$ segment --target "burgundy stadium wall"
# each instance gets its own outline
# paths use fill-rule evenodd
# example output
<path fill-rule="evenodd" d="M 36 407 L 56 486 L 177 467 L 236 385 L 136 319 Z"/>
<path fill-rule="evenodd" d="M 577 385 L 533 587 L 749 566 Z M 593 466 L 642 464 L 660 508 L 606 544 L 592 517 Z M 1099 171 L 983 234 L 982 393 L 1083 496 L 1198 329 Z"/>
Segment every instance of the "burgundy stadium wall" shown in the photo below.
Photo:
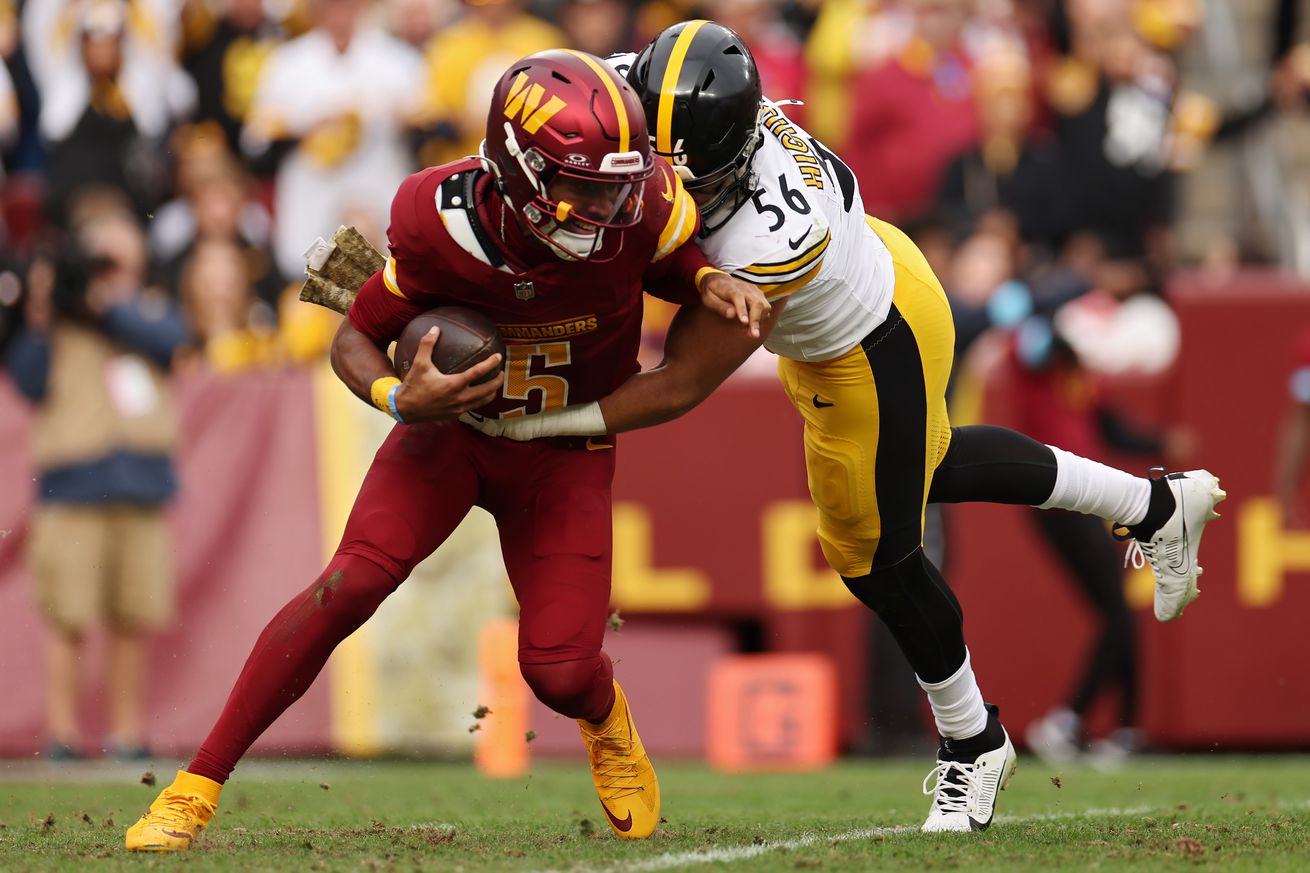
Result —
<path fill-rule="evenodd" d="M 1273 446 L 1284 412 L 1295 337 L 1310 324 L 1310 292 L 1255 274 L 1221 290 L 1182 280 L 1173 293 L 1184 335 L 1180 362 L 1162 378 L 1113 386 L 1115 393 L 1143 420 L 1188 424 L 1199 436 L 1198 462 L 1221 475 L 1229 498 L 1205 540 L 1203 596 L 1180 622 L 1159 626 L 1147 606 L 1136 610 L 1142 648 L 1144 726 L 1154 743 L 1177 748 L 1310 747 L 1310 676 L 1304 672 L 1300 619 L 1310 611 L 1310 532 L 1283 532 L 1268 509 Z M 776 386 L 767 380 L 735 380 L 698 410 L 669 426 L 621 437 L 617 491 L 615 601 L 636 634 L 619 670 L 635 687 L 668 688 L 668 666 L 659 655 L 662 630 L 673 647 L 701 640 L 706 653 L 722 651 L 745 621 L 769 650 L 829 652 L 840 670 L 842 737 L 856 738 L 866 717 L 867 617 L 824 568 L 814 543 L 797 418 Z M 261 625 L 287 597 L 317 574 L 321 558 L 309 377 L 296 373 L 225 380 L 192 378 L 181 386 L 187 442 L 181 465 L 185 489 L 175 512 L 184 620 L 177 631 L 157 639 L 151 733 L 184 751 L 200 741 Z M 962 599 L 975 667 L 988 697 L 1001 704 L 1013 733 L 1065 695 L 1092 628 L 1070 586 L 1034 536 L 1021 507 L 952 507 L 948 577 Z M 40 746 L 40 634 L 19 558 L 32 482 L 24 459 L 25 413 L 10 387 L 0 389 L 0 531 L 0 638 L 0 666 L 7 706 L 0 708 L 0 755 L 30 755 Z M 331 745 L 326 685 L 320 681 L 260 743 L 260 750 L 314 751 Z M 679 715 L 646 701 L 642 717 L 670 721 L 647 738 L 652 751 L 691 754 L 703 749 L 702 712 Z M 989 391 L 989 420 L 1006 423 L 1006 386 Z M 683 657 L 678 664 L 694 690 L 704 678 Z"/>

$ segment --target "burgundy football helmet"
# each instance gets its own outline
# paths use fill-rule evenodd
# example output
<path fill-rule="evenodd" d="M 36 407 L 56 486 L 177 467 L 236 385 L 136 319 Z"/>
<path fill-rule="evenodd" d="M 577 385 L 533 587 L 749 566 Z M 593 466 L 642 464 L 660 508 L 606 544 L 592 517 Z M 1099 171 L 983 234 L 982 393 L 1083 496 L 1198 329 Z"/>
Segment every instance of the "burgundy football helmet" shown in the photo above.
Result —
<path fill-rule="evenodd" d="M 482 150 L 509 208 L 523 219 L 523 224 L 565 260 L 603 260 L 614 257 L 620 246 L 614 246 L 608 258 L 596 257 L 604 246 L 604 230 L 620 231 L 641 221 L 643 187 L 654 171 L 644 111 L 633 89 L 603 61 L 580 51 L 552 50 L 530 55 L 513 64 L 499 80 L 494 91 Z"/>

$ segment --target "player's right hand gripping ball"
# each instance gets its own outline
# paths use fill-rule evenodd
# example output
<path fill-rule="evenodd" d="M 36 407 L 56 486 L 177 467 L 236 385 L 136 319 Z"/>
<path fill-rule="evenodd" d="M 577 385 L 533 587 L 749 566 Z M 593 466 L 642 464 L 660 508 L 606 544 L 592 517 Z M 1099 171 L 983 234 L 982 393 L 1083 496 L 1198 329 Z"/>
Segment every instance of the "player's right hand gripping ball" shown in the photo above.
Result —
<path fill-rule="evenodd" d="M 444 374 L 461 372 L 496 354 L 501 354 L 503 364 L 506 353 L 505 345 L 494 322 L 482 313 L 461 306 L 445 306 L 432 309 L 419 315 L 409 322 L 397 340 L 394 352 L 394 365 L 399 378 L 404 379 L 410 370 L 419 342 L 432 326 L 438 326 L 440 333 L 433 348 L 432 363 Z M 481 384 L 494 378 L 497 371 L 493 371 L 474 384 Z"/>

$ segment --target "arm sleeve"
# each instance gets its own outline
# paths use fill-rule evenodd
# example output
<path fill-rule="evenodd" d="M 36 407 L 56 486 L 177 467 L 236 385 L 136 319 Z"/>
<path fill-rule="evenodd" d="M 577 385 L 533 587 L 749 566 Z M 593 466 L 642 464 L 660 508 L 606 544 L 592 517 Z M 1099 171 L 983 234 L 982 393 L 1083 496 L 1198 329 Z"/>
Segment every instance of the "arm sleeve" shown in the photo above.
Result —
<path fill-rule="evenodd" d="M 5 363 L 18 390 L 31 402 L 38 403 L 44 399 L 47 387 L 50 359 L 50 342 L 47 334 L 30 330 L 23 330 L 12 341 L 7 351 Z"/>
<path fill-rule="evenodd" d="M 155 363 L 164 368 L 170 368 L 175 352 L 187 341 L 188 331 L 180 313 L 171 303 L 153 300 L 139 300 L 122 303 L 111 307 L 105 314 L 102 324 L 106 331 L 116 340 L 147 356 Z"/>

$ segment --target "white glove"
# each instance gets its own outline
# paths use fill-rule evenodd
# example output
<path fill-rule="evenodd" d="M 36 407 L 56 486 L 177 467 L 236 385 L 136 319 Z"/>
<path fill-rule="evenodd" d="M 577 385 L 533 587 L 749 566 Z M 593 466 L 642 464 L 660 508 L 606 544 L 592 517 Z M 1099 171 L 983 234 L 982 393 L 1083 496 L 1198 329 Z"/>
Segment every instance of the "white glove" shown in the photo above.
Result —
<path fill-rule="evenodd" d="M 565 408 L 545 413 L 500 419 L 491 419 L 472 413 L 464 413 L 459 420 L 488 436 L 508 438 L 517 441 L 526 441 L 544 437 L 559 436 L 598 436 L 607 433 L 603 415 L 597 402 Z"/>

